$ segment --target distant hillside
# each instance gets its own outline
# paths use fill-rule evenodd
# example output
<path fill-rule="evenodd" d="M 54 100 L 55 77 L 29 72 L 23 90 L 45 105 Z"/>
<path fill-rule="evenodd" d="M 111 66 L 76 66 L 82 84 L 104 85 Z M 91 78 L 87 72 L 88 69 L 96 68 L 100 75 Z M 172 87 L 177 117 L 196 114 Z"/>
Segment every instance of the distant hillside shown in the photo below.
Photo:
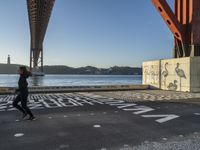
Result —
<path fill-rule="evenodd" d="M 103 75 L 140 75 L 142 74 L 142 70 L 141 68 L 127 67 L 120 67 L 116 66 L 109 68 L 98 68 L 90 66 L 75 68 L 66 66 L 57 65 L 53 66 L 44 66 L 44 70 L 45 74 L 86 74 Z M 11 65 L 5 64 L 0 64 L 0 74 L 16 74 L 19 66 L 21 65 L 15 64 L 9 64 Z"/>
<path fill-rule="evenodd" d="M 90 66 L 75 68 L 70 67 L 66 66 L 44 66 L 44 70 L 45 74 L 86 74 L 103 75 L 140 75 L 142 74 L 142 70 L 141 68 L 125 67 L 120 67 L 116 66 L 109 68 L 98 68 Z"/>

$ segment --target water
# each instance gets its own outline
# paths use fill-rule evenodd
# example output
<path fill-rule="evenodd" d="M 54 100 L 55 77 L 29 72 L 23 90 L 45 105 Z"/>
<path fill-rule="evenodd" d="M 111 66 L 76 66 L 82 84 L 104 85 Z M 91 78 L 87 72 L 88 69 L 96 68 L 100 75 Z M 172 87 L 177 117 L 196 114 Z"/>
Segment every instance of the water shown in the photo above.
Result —
<path fill-rule="evenodd" d="M 79 86 L 98 85 L 112 85 L 131 84 L 141 84 L 142 80 L 142 76 L 140 75 L 44 75 L 46 76 L 32 77 L 28 78 L 29 86 Z M 0 75 L 0 87 L 16 87 L 18 81 L 19 75 L 7 75 L 3 74 L 5 75 Z"/>

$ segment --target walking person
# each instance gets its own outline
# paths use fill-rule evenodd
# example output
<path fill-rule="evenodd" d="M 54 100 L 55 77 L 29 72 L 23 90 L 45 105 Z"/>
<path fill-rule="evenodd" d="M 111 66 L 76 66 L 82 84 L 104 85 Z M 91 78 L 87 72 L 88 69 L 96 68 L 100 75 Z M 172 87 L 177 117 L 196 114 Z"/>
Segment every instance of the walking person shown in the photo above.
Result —
<path fill-rule="evenodd" d="M 20 66 L 18 72 L 20 75 L 18 83 L 18 90 L 17 88 L 16 92 L 19 92 L 17 96 L 14 100 L 13 102 L 13 106 L 23 113 L 22 118 L 23 119 L 25 119 L 26 116 L 29 115 L 29 118 L 26 120 L 34 120 L 36 119 L 29 108 L 28 108 L 27 104 L 28 94 L 28 84 L 27 79 L 30 75 L 30 74 L 29 70 L 28 72 L 25 66 Z M 21 106 L 17 103 L 21 102 Z"/>

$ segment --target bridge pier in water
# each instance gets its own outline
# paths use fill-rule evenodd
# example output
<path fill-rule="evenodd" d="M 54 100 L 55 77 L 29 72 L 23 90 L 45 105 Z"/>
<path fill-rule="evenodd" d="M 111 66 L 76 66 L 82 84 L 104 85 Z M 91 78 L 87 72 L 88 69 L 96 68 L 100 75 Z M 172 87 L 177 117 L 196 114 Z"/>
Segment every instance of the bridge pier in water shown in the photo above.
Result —
<path fill-rule="evenodd" d="M 39 60 L 34 60 L 34 54 L 35 50 L 33 49 L 31 49 L 30 52 L 30 70 L 34 76 L 35 75 L 37 74 L 38 75 L 43 75 L 43 50 L 42 49 L 38 51 L 40 51 L 40 53 L 38 59 Z"/>

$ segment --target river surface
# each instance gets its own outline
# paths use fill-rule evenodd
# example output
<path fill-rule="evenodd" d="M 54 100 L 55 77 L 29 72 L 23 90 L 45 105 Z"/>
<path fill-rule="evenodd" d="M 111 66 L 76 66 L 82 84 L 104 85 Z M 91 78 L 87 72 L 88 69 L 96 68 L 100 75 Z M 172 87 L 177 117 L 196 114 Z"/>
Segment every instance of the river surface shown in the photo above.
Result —
<path fill-rule="evenodd" d="M 113 85 L 132 84 L 141 84 L 142 82 L 142 76 L 140 75 L 46 75 L 44 76 L 34 77 L 30 77 L 28 78 L 29 86 L 79 86 L 98 85 Z M 0 77 L 0 87 L 16 87 L 18 81 L 19 75 L 15 75 L 1 74 Z"/>

